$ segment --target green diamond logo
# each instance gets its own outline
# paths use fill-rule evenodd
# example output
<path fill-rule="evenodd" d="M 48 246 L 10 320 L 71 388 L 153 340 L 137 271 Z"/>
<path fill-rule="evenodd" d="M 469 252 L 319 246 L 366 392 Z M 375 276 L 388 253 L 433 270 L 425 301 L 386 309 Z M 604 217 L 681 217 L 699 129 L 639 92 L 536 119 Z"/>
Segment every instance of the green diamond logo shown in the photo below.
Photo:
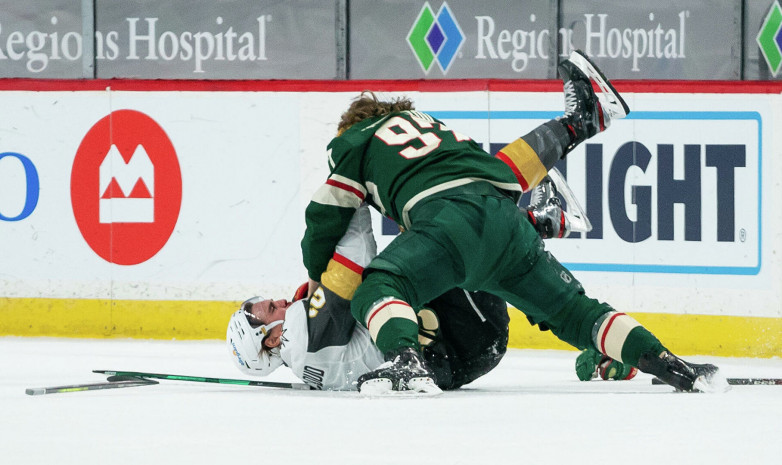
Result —
<path fill-rule="evenodd" d="M 775 78 L 778 75 L 782 66 L 782 9 L 777 1 L 775 1 L 769 11 L 761 27 L 756 40 L 765 59 Z"/>

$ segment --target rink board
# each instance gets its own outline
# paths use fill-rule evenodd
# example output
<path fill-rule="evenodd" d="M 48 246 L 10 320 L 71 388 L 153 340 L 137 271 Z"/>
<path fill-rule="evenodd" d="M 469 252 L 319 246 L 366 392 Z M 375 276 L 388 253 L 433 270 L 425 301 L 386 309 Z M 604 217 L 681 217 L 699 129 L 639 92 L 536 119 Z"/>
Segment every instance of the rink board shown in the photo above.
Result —
<path fill-rule="evenodd" d="M 240 301 L 254 294 L 286 298 L 306 277 L 300 258 L 304 206 L 327 175 L 325 148 L 335 131 L 337 117 L 361 89 L 377 89 L 383 97 L 405 94 L 457 132 L 467 133 L 490 152 L 562 112 L 561 81 L 410 81 L 309 82 L 39 81 L 9 80 L 0 82 L 0 98 L 5 114 L 0 143 L 0 335 L 204 339 L 223 337 L 226 320 Z M 681 353 L 756 356 L 782 356 L 781 217 L 773 199 L 780 197 L 779 135 L 782 85 L 766 83 L 641 82 L 616 82 L 632 109 L 631 116 L 576 149 L 560 167 L 595 225 L 592 233 L 567 239 L 547 241 L 547 247 L 583 282 L 588 294 L 636 316 Z M 511 346 L 556 348 L 560 342 L 517 317 L 512 325 Z M 378 216 L 374 218 L 381 249 L 393 239 Z"/>

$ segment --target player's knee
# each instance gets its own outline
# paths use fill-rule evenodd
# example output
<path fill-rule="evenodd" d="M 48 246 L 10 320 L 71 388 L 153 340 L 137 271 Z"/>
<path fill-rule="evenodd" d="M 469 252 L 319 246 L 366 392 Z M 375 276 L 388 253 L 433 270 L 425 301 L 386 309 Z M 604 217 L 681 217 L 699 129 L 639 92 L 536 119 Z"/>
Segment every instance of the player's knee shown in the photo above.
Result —
<path fill-rule="evenodd" d="M 609 305 L 579 294 L 573 297 L 559 313 L 545 322 L 555 335 L 562 340 L 580 349 L 593 347 L 593 330 L 597 321 L 601 319 L 604 315 L 615 310 Z"/>
<path fill-rule="evenodd" d="M 405 300 L 403 295 L 398 289 L 397 279 L 394 274 L 381 270 L 368 270 L 369 272 L 365 275 L 362 283 L 356 291 L 351 302 L 351 312 L 355 319 L 363 323 L 367 313 L 372 305 L 379 300 L 385 297 L 394 297 Z"/>

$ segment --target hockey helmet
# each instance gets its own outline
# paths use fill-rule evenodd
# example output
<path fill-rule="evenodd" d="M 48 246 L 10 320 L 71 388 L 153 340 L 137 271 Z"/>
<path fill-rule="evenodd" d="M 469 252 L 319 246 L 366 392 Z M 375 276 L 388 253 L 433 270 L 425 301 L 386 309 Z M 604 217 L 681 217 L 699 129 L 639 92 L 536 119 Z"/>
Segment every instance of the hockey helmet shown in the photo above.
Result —
<path fill-rule="evenodd" d="M 271 329 L 282 324 L 284 320 L 278 320 L 267 324 L 263 324 L 253 316 L 250 310 L 253 304 L 263 301 L 263 297 L 257 296 L 245 301 L 232 316 L 227 329 L 226 340 L 234 362 L 241 371 L 249 375 L 258 376 L 265 376 L 271 373 L 283 363 L 280 353 L 279 347 L 271 348 L 264 347 L 263 340 Z"/>

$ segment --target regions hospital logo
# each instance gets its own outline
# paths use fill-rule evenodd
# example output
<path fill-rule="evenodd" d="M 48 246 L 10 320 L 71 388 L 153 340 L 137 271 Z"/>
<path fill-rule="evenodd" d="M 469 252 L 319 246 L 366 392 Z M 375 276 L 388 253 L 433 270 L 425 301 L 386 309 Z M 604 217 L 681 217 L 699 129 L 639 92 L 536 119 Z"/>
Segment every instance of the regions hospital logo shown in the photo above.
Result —
<path fill-rule="evenodd" d="M 776 0 L 771 7 L 761 27 L 756 39 L 762 53 L 775 78 L 782 68 L 782 8 Z"/>
<path fill-rule="evenodd" d="M 451 10 L 444 1 L 436 15 L 427 1 L 422 8 L 407 37 L 407 41 L 426 75 L 431 70 L 433 63 L 437 63 L 443 74 L 447 73 L 464 41 L 465 37 Z"/>

